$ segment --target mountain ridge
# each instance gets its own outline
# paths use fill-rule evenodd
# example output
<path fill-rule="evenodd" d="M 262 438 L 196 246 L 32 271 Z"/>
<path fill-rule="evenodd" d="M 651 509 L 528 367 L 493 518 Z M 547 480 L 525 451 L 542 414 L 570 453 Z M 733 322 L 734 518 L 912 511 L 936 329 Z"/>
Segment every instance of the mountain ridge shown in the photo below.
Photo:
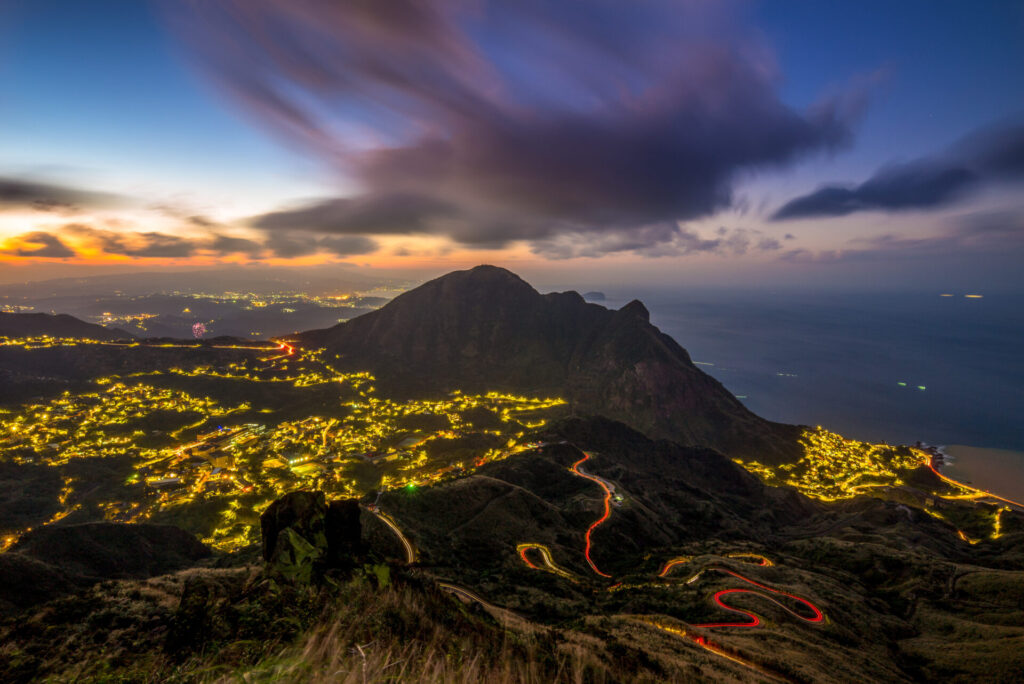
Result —
<path fill-rule="evenodd" d="M 68 314 L 26 313 L 8 313 L 0 312 L 0 337 L 33 337 L 47 335 L 53 337 L 72 337 L 105 341 L 134 338 L 134 336 L 123 330 L 107 328 L 103 326 L 86 322 Z"/>
<path fill-rule="evenodd" d="M 694 365 L 685 349 L 650 323 L 650 313 L 637 299 L 614 311 L 586 301 L 575 291 L 541 294 L 512 271 L 487 265 L 443 275 L 399 296 L 383 307 L 327 329 L 302 333 L 294 337 L 301 344 L 324 347 L 345 370 L 371 370 L 390 390 L 421 391 L 505 391 L 558 394 L 569 401 L 572 411 L 620 420 L 652 437 L 670 439 L 685 445 L 709 446 L 730 455 L 785 459 L 795 454 L 797 428 L 769 422 L 752 413 L 721 384 Z"/>

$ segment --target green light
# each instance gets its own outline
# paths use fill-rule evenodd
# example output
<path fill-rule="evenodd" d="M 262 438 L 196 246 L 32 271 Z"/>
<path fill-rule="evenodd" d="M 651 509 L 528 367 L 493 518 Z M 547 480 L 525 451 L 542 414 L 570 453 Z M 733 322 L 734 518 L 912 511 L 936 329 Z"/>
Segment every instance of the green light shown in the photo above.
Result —
<path fill-rule="evenodd" d="M 905 382 L 899 382 L 897 383 L 899 386 L 906 387 L 907 385 L 907 383 Z"/>
<path fill-rule="evenodd" d="M 922 391 L 926 390 L 926 386 L 917 386 L 917 390 L 918 389 Z"/>
<path fill-rule="evenodd" d="M 410 490 L 414 490 L 416 489 L 416 485 L 412 483 L 406 485 L 406 489 Z"/>

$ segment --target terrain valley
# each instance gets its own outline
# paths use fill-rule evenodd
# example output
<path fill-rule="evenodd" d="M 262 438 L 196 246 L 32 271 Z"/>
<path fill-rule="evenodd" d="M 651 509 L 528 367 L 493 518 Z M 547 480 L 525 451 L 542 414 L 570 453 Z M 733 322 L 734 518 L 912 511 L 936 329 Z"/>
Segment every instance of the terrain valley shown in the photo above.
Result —
<path fill-rule="evenodd" d="M 682 344 L 656 328 L 640 300 L 612 310 L 575 292 L 542 294 L 507 269 L 484 266 L 440 277 L 388 300 L 386 283 L 355 283 L 344 300 L 319 297 L 276 299 L 268 293 L 201 300 L 204 314 L 232 323 L 192 332 L 191 294 L 119 296 L 96 304 L 91 318 L 23 311 L 10 303 L 0 318 L 0 675 L 2 681 L 702 681 L 1021 681 L 1024 677 L 1024 506 L 1009 495 L 954 480 L 941 452 L 922 444 L 894 445 L 853 440 L 822 426 L 789 425 L 762 419 L 694 363 Z M 74 294 L 53 291 L 53 308 Z M 161 312 L 139 319 L 140 305 Z"/>

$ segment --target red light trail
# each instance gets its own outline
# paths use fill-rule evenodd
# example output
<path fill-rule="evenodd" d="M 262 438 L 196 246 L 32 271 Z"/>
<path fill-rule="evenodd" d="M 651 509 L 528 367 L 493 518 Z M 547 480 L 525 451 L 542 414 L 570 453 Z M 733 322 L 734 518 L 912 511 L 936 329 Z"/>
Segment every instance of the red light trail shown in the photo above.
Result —
<path fill-rule="evenodd" d="M 539 570 L 540 568 L 531 562 L 527 556 L 527 551 L 533 547 L 523 546 L 520 549 L 520 555 L 522 559 L 526 564 L 526 565 L 532 569 Z"/>
<path fill-rule="evenodd" d="M 741 588 L 736 588 L 721 590 L 714 594 L 713 599 L 718 606 L 728 611 L 741 614 L 750 618 L 750 622 L 730 622 L 697 624 L 693 627 L 704 628 L 735 627 L 749 628 L 759 626 L 760 618 L 754 613 L 730 606 L 723 601 L 722 597 L 735 593 L 749 593 L 759 596 L 775 603 L 794 616 L 806 622 L 819 623 L 825 619 L 822 611 L 809 601 L 796 595 L 766 586 L 730 570 L 723 568 L 715 567 L 710 569 L 725 573 L 744 581 L 760 589 L 796 600 L 809 608 L 815 615 L 809 618 L 799 614 L 771 596 L 760 592 Z"/>
<path fill-rule="evenodd" d="M 591 536 L 594 529 L 605 522 L 610 516 L 610 503 L 612 495 L 611 491 L 607 485 L 601 479 L 578 470 L 579 466 L 590 458 L 589 453 L 583 452 L 584 457 L 572 465 L 571 469 L 573 473 L 579 476 L 595 482 L 600 485 L 604 492 L 604 500 L 603 498 L 604 511 L 603 515 L 597 520 L 590 525 L 585 534 L 585 557 L 592 570 L 597 574 L 606 578 L 611 578 L 611 575 L 605 573 L 598 568 L 591 557 L 591 547 L 592 545 Z"/>
<path fill-rule="evenodd" d="M 724 599 L 731 594 L 746 593 L 755 595 L 774 603 L 791 615 L 807 623 L 824 623 L 824 613 L 808 600 L 790 593 L 770 587 L 725 568 L 712 566 L 704 568 L 724 573 L 750 584 L 757 589 L 730 588 L 717 591 L 712 597 L 715 604 L 723 610 L 745 616 L 748 620 L 744 622 L 737 621 L 696 624 L 690 627 L 703 629 L 726 628 L 752 628 L 761 626 L 762 620 L 758 614 L 729 605 Z M 789 681 L 786 677 L 745 659 L 738 654 L 727 650 L 703 636 L 670 624 L 651 616 L 633 616 L 634 619 L 691 642 L 711 653 L 735 662 L 769 677 Z M 604 491 L 602 516 L 588 527 L 585 536 L 585 557 L 594 573 L 605 578 L 612 577 L 598 568 L 591 557 L 593 531 L 610 518 L 614 484 L 579 469 L 591 457 L 589 453 L 576 448 L 583 456 L 571 466 L 570 471 L 576 475 L 597 483 Z M 520 543 L 517 548 L 522 561 L 531 569 L 548 571 L 576 582 L 580 578 L 555 565 L 547 546 L 535 543 Z M 725 556 L 764 567 L 771 567 L 775 564 L 764 555 L 748 552 L 731 552 Z M 690 562 L 690 557 L 676 557 L 665 562 L 658 574 L 658 578 L 665 578 L 676 567 Z M 812 617 L 803 616 L 772 595 L 789 598 L 803 604 L 813 613 Z M 534 550 L 541 554 L 544 568 L 529 560 L 528 552 Z M 621 582 L 616 582 L 605 588 L 610 592 L 628 587 Z M 685 582 L 690 585 L 703 574 L 702 570 Z M 634 588 L 642 585 L 627 585 Z"/>

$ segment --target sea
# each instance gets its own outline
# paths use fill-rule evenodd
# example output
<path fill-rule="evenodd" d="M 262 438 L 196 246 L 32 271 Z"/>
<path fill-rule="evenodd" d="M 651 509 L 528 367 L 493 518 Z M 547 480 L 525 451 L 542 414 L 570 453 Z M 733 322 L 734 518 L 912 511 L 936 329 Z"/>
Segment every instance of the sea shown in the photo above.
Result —
<path fill-rule="evenodd" d="M 720 381 L 752 411 L 772 421 L 821 426 L 855 439 L 896 444 L 953 445 L 948 474 L 956 477 L 957 461 L 977 486 L 996 485 L 991 490 L 1024 492 L 1024 294 L 948 293 L 864 293 L 698 290 L 631 290 L 620 299 L 609 298 L 601 304 L 615 309 L 636 297 L 644 302 L 651 314 L 651 322 L 684 346 L 697 366 Z M 1018 481 L 1007 485 L 1007 474 L 1018 474 Z"/>

